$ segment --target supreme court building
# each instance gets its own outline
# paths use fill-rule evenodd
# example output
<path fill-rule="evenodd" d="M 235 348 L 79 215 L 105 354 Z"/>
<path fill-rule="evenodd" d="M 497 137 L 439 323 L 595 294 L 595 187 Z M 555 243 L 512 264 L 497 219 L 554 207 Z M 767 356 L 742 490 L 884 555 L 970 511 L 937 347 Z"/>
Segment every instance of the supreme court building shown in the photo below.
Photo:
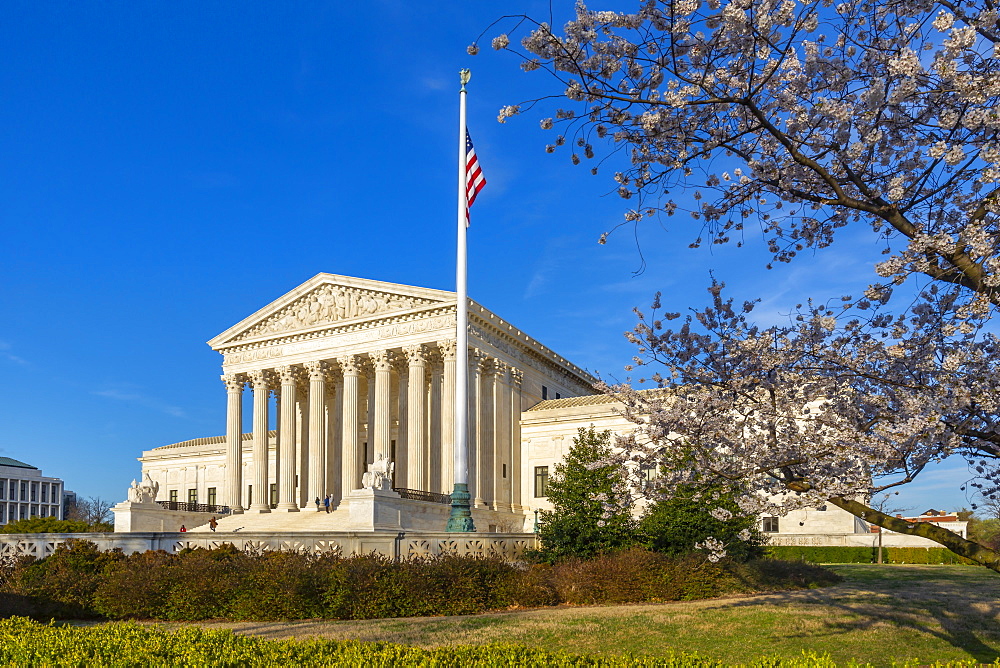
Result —
<path fill-rule="evenodd" d="M 453 482 L 454 389 L 456 373 L 468 373 L 468 484 L 478 529 L 532 530 L 532 510 L 546 506 L 544 479 L 569 446 L 552 448 L 548 435 L 532 450 L 521 431 L 525 411 L 549 401 L 594 394 L 592 376 L 472 300 L 469 305 L 469 368 L 455 368 L 456 293 L 321 273 L 209 341 L 222 356 L 222 390 L 226 395 L 226 434 L 157 447 L 141 456 L 143 484 L 134 483 L 130 501 L 154 501 L 179 513 L 173 522 L 180 525 L 184 512 L 225 506 L 233 510 L 220 521 L 249 529 L 305 528 L 442 527 Z M 170 517 L 156 512 L 143 519 L 141 504 L 122 504 L 116 509 L 119 531 L 173 530 Z M 365 484 L 367 471 L 391 464 L 391 486 Z M 332 513 L 317 516 L 316 500 L 330 495 Z M 568 434 L 584 423 L 563 425 Z M 244 432 L 244 414 L 253 428 Z M 204 522 L 192 514 L 188 524 Z"/>

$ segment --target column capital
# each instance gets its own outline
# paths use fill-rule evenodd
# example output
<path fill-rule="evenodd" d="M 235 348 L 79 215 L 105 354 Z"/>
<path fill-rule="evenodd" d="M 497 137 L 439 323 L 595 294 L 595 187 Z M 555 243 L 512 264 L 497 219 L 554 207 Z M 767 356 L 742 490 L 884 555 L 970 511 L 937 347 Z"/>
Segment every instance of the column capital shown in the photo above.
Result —
<path fill-rule="evenodd" d="M 326 381 L 331 372 L 331 367 L 326 361 L 310 361 L 303 364 L 303 366 L 310 381 Z"/>
<path fill-rule="evenodd" d="M 516 388 L 520 388 L 523 381 L 523 371 L 514 367 L 511 367 L 510 372 L 511 382 L 512 386 Z"/>
<path fill-rule="evenodd" d="M 341 369 L 344 374 L 359 375 L 362 370 L 362 361 L 359 355 L 352 355 L 341 356 L 337 361 Z"/>
<path fill-rule="evenodd" d="M 380 372 L 391 371 L 394 355 L 388 350 L 379 350 L 369 353 L 369 359 L 375 371 Z"/>
<path fill-rule="evenodd" d="M 426 345 L 420 344 L 408 346 L 402 350 L 411 367 L 412 366 L 425 365 L 429 360 L 429 351 Z"/>
<path fill-rule="evenodd" d="M 255 391 L 260 390 L 268 390 L 273 387 L 275 380 L 274 375 L 270 370 L 264 369 L 254 370 L 248 372 L 247 375 L 252 386 Z"/>
<path fill-rule="evenodd" d="M 279 378 L 282 385 L 297 385 L 301 379 L 302 373 L 302 368 L 294 365 L 285 365 L 274 369 Z"/>
<path fill-rule="evenodd" d="M 247 382 L 246 376 L 242 374 L 225 374 L 220 376 L 228 391 L 242 393 L 243 390 Z"/>
<path fill-rule="evenodd" d="M 456 342 L 453 338 L 449 340 L 445 340 L 437 341 L 437 347 L 444 361 L 454 361 L 456 358 Z"/>

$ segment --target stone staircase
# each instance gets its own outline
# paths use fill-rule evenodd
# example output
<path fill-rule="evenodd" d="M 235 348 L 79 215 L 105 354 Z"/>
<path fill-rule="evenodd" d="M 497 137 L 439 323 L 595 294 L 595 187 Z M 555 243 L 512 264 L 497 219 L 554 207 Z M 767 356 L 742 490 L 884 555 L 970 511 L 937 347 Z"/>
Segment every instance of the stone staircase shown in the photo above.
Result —
<path fill-rule="evenodd" d="M 272 511 L 268 513 L 245 512 L 241 514 L 218 516 L 218 532 L 305 532 L 328 531 L 351 531 L 347 507 L 342 507 L 329 513 L 316 511 L 312 508 L 302 509 L 298 512 Z M 210 527 L 206 524 L 189 530 L 196 533 L 211 532 Z"/>

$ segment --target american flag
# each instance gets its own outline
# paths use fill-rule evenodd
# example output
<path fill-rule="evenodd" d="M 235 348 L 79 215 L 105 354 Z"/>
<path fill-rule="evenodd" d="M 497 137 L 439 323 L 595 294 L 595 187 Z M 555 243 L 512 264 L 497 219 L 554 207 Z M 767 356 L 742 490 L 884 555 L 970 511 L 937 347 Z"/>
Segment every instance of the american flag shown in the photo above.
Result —
<path fill-rule="evenodd" d="M 466 210 L 467 226 L 469 223 L 469 209 L 474 202 L 478 194 L 486 185 L 486 181 L 479 164 L 471 138 L 467 130 L 466 132 Z"/>

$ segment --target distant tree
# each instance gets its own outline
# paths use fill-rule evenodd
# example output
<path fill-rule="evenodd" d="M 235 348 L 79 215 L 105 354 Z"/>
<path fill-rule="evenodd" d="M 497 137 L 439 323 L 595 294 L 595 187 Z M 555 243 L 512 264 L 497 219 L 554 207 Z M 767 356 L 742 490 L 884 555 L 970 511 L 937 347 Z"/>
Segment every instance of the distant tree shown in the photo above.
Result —
<path fill-rule="evenodd" d="M 113 520 L 113 516 L 111 512 L 112 503 L 99 497 L 89 497 L 85 499 L 78 498 L 76 502 L 67 506 L 66 511 L 66 519 L 79 520 L 96 527 L 102 525 L 110 526 Z M 112 530 L 110 529 L 94 529 L 98 530 Z"/>
<path fill-rule="evenodd" d="M 718 486 L 714 489 L 700 492 L 694 488 L 681 488 L 675 496 L 657 502 L 641 520 L 639 527 L 651 549 L 672 556 L 693 552 L 703 546 L 706 541 L 717 540 L 725 544 L 726 556 L 737 561 L 747 561 L 763 557 L 765 552 L 766 537 L 759 528 L 759 516 L 740 509 L 735 500 L 734 495 L 723 487 Z"/>
<path fill-rule="evenodd" d="M 622 494 L 621 468 L 613 465 L 594 465 L 612 455 L 611 431 L 599 432 L 592 426 L 588 429 L 581 428 L 563 462 L 556 465 L 548 484 L 547 495 L 553 506 L 553 511 L 540 511 L 538 531 L 543 554 L 549 561 L 572 557 L 587 558 L 624 548 L 641 542 L 636 520 L 626 498 L 616 498 Z"/>

